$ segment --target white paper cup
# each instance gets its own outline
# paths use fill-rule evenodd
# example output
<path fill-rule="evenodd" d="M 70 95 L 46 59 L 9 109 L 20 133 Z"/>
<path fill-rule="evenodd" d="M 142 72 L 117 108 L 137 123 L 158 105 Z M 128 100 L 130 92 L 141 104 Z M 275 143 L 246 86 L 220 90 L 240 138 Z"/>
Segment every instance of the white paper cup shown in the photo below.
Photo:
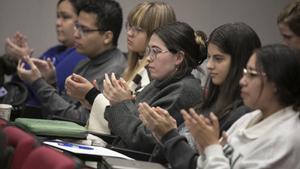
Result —
<path fill-rule="evenodd" d="M 11 110 L 12 110 L 12 106 L 8 104 L 0 104 L 0 118 L 6 119 L 8 122 L 10 120 Z"/>

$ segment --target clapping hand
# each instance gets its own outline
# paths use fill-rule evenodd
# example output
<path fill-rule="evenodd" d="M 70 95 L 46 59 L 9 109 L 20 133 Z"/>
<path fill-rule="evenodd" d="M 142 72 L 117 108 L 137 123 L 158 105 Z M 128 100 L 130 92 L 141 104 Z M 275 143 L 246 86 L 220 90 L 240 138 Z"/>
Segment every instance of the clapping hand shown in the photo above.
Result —
<path fill-rule="evenodd" d="M 19 60 L 17 68 L 17 72 L 19 77 L 24 81 L 28 83 L 31 83 L 38 79 L 42 77 L 41 73 L 34 63 L 33 62 L 31 58 L 28 55 L 23 57 L 24 58 L 23 61 L 22 60 Z M 23 62 L 24 60 L 28 65 L 29 63 L 30 69 L 25 69 L 25 63 Z"/>
<path fill-rule="evenodd" d="M 39 70 L 46 81 L 50 84 L 54 84 L 56 81 L 56 72 L 55 67 L 52 62 L 49 58 L 46 60 L 44 60 L 36 58 L 31 58 L 32 61 Z"/>
<path fill-rule="evenodd" d="M 111 106 L 112 105 L 122 102 L 122 101 L 134 99 L 135 97 L 136 96 L 132 95 L 132 92 L 126 82 L 123 78 L 120 78 L 118 81 L 116 78 L 114 73 L 113 72 L 110 78 L 106 73 L 105 76 L 105 80 L 103 80 L 103 94 L 109 101 Z"/>
<path fill-rule="evenodd" d="M 192 135 L 195 139 L 199 147 L 199 150 L 202 151 L 208 146 L 214 144 L 219 144 L 219 134 L 220 132 L 218 118 L 212 113 L 209 114 L 209 118 L 205 117 L 202 115 L 198 115 L 195 111 L 193 108 L 189 109 L 189 114 L 187 111 L 183 110 L 181 112 L 184 118 L 186 127 L 188 128 Z"/>
<path fill-rule="evenodd" d="M 158 141 L 160 141 L 162 137 L 166 134 L 171 130 L 178 127 L 175 119 L 170 115 L 168 111 L 159 107 L 150 107 L 147 103 L 143 102 L 145 103 L 140 103 L 139 106 L 138 110 L 139 112 L 139 117 L 143 122 L 145 126 L 149 129 Z"/>
<path fill-rule="evenodd" d="M 85 99 L 86 94 L 94 87 L 98 88 L 97 87 L 96 80 L 92 81 L 94 82 L 92 83 L 80 75 L 74 73 L 68 77 L 67 78 L 65 82 L 65 87 L 66 91 L 69 96 L 78 100 L 80 100 L 84 101 Z"/>
<path fill-rule="evenodd" d="M 5 49 L 6 53 L 12 60 L 16 60 L 16 61 L 20 59 L 24 56 L 28 55 L 31 56 L 33 52 L 33 48 L 32 50 L 29 46 L 26 38 L 22 33 L 18 32 L 12 37 L 8 38 L 6 38 Z"/>

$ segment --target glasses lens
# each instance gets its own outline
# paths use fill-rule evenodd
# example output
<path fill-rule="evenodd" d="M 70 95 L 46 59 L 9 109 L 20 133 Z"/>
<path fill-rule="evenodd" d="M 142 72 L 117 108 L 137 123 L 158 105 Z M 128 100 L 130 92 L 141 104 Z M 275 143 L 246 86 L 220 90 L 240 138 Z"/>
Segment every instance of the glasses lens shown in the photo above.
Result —
<path fill-rule="evenodd" d="M 84 33 L 82 28 L 77 21 L 76 23 L 75 21 L 75 31 L 76 29 L 79 33 L 81 37 L 84 36 Z"/>
<path fill-rule="evenodd" d="M 151 48 L 148 46 L 147 45 L 145 52 L 145 56 L 149 56 L 151 52 Z"/>

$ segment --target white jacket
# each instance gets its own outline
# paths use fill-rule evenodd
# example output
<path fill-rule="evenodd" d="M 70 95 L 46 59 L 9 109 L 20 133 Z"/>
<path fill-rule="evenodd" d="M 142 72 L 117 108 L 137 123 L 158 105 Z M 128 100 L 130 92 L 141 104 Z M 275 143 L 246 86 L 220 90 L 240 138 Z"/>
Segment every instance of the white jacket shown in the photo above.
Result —
<path fill-rule="evenodd" d="M 300 128 L 299 112 L 295 112 L 291 107 L 287 107 L 260 121 L 263 112 L 257 110 L 244 116 L 235 123 L 228 131 L 228 143 L 233 148 L 233 152 L 230 157 L 224 155 L 223 148 L 219 145 L 212 145 L 207 147 L 204 151 L 204 156 L 199 156 L 197 166 L 198 169 L 216 169 L 214 168 L 223 169 L 300 169 L 300 134 L 299 136 Z"/>

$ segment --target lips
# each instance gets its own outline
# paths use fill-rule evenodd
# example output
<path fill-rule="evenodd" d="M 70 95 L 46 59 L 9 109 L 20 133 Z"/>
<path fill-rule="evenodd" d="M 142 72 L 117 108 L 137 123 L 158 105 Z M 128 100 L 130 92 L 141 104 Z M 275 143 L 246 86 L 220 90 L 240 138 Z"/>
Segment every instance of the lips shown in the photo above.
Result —
<path fill-rule="evenodd" d="M 240 95 L 243 99 L 247 94 L 247 92 L 246 92 L 242 90 L 241 89 Z"/>
<path fill-rule="evenodd" d="M 146 67 L 149 72 L 153 72 L 154 71 L 154 67 L 152 67 L 148 65 L 147 67 Z"/>
<path fill-rule="evenodd" d="M 81 46 L 81 44 L 75 41 L 74 43 L 74 47 L 77 48 Z"/>
<path fill-rule="evenodd" d="M 127 43 L 130 47 L 133 43 L 131 40 L 127 39 Z"/>
<path fill-rule="evenodd" d="M 217 73 L 209 73 L 212 78 L 217 76 Z"/>

